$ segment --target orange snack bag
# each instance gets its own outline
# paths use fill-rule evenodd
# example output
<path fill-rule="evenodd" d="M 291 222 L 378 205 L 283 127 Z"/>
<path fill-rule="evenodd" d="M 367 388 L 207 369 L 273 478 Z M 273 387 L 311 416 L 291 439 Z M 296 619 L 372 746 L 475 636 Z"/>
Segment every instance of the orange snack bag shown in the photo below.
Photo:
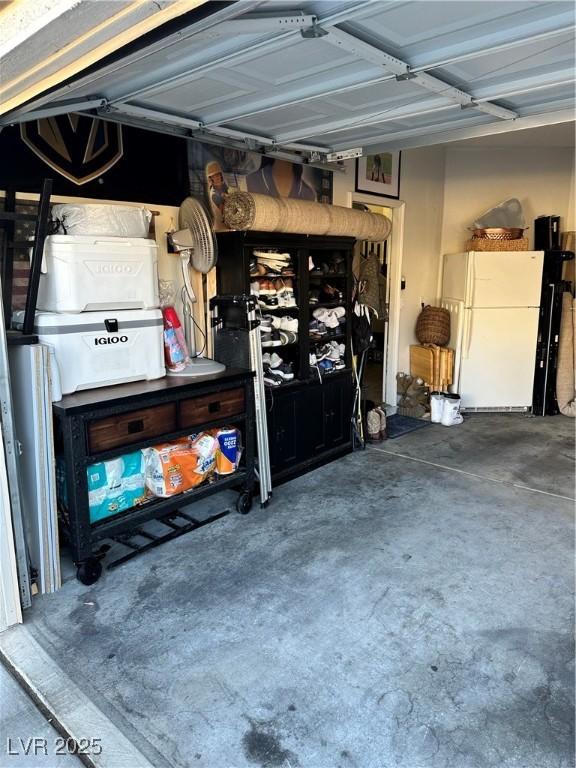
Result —
<path fill-rule="evenodd" d="M 199 485 L 214 471 L 217 446 L 217 441 L 209 435 L 202 433 L 192 441 L 187 438 L 183 438 L 173 443 L 162 444 L 144 449 L 145 478 L 146 486 L 155 496 L 168 497 L 188 490 Z"/>

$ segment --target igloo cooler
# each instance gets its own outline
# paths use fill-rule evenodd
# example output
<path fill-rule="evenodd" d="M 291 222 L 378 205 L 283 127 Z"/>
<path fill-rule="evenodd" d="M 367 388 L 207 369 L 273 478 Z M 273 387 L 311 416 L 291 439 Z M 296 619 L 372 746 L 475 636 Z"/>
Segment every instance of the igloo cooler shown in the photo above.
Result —
<path fill-rule="evenodd" d="M 62 394 L 68 394 L 76 391 L 140 380 L 152 380 L 165 376 L 163 338 L 163 321 L 161 309 L 149 310 L 133 310 L 114 312 L 91 312 L 76 314 L 37 312 L 34 329 L 41 343 L 50 345 L 54 348 L 60 376 Z M 23 322 L 24 312 L 17 312 L 14 316 L 16 327 Z"/>
<path fill-rule="evenodd" d="M 142 238 L 131 238 L 78 235 L 52 235 L 46 238 L 38 295 L 37 308 L 44 311 L 64 313 L 78 313 L 88 311 L 142 309 L 159 308 L 157 258 L 157 245 L 153 240 Z"/>

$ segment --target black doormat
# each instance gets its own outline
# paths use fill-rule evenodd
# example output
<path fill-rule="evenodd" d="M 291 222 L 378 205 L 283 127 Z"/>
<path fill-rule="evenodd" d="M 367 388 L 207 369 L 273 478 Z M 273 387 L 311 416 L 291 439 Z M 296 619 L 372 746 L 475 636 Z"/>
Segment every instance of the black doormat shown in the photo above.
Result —
<path fill-rule="evenodd" d="M 412 417 L 404 416 L 397 414 L 389 416 L 386 420 L 386 426 L 388 438 L 391 439 L 397 438 L 416 430 L 429 426 L 431 422 L 428 420 L 424 420 Z"/>

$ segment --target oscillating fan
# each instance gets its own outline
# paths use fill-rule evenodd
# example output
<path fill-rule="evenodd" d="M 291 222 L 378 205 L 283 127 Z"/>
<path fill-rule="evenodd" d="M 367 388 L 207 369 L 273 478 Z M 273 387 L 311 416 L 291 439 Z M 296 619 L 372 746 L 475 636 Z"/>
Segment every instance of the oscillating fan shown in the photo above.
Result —
<path fill-rule="evenodd" d="M 175 250 L 180 257 L 184 285 L 182 289 L 182 298 L 185 332 L 191 358 L 185 369 L 173 374 L 179 376 L 195 376 L 215 374 L 224 370 L 225 366 L 219 362 L 196 355 L 194 336 L 193 305 L 196 299 L 190 278 L 189 267 L 191 262 L 193 268 L 204 274 L 208 272 L 217 264 L 217 246 L 209 219 L 201 203 L 192 197 L 187 197 L 179 208 L 179 230 L 173 233 L 171 239 Z"/>

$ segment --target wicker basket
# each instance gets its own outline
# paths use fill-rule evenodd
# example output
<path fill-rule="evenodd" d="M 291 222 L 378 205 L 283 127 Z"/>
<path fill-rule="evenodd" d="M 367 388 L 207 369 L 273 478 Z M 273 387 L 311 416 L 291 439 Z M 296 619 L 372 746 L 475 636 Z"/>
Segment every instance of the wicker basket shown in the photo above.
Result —
<path fill-rule="evenodd" d="M 444 346 L 449 342 L 450 336 L 450 314 L 448 310 L 440 307 L 435 307 L 428 305 L 421 312 L 418 317 L 416 325 L 415 333 L 418 340 L 421 344 L 435 344 L 439 346 Z"/>
<path fill-rule="evenodd" d="M 483 238 L 474 238 L 467 241 L 465 248 L 468 251 L 527 251 L 529 244 L 528 238 L 522 238 L 510 240 L 499 240 Z"/>

